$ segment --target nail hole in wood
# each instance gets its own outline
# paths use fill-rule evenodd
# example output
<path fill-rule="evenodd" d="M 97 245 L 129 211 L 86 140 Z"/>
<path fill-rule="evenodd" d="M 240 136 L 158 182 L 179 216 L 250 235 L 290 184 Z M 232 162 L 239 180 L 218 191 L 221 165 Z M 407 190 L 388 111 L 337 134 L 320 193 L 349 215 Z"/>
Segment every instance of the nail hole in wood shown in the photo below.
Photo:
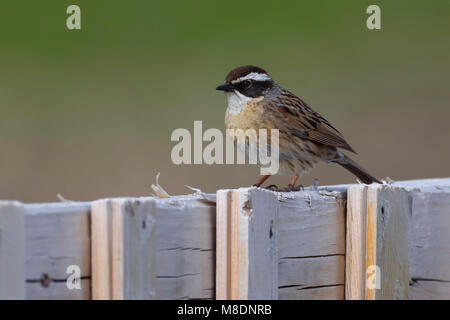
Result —
<path fill-rule="evenodd" d="M 45 287 L 49 287 L 50 283 L 50 278 L 48 274 L 43 274 L 41 277 L 40 281 L 42 286 Z"/>

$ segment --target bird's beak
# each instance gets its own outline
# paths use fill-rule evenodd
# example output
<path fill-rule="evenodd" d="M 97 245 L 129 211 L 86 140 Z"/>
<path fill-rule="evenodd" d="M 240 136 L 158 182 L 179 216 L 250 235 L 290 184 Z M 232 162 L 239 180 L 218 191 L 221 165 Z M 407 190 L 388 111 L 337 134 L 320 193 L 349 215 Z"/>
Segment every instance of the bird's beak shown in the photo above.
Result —
<path fill-rule="evenodd" d="M 220 86 L 216 87 L 216 90 L 224 91 L 225 92 L 229 92 L 233 91 L 233 86 L 227 83 L 223 83 L 225 84 L 219 85 Z"/>

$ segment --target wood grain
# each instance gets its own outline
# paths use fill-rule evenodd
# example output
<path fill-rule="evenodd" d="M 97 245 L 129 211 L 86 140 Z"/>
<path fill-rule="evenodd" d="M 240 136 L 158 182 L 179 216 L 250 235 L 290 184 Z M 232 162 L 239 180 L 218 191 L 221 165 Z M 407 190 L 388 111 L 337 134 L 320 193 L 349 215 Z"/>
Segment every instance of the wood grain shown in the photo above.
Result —
<path fill-rule="evenodd" d="M 396 182 L 395 185 L 403 187 L 411 193 L 412 201 L 411 251 L 409 299 L 450 299 L 450 186 L 450 178 L 438 179 L 415 180 Z"/>
<path fill-rule="evenodd" d="M 369 300 L 392 299 L 408 299 L 409 278 L 410 244 L 411 198 L 408 192 L 404 189 L 392 186 L 374 184 L 369 186 L 363 185 L 350 186 L 348 194 L 347 245 L 348 250 L 346 266 L 346 299 L 365 299 Z"/>
<path fill-rule="evenodd" d="M 366 237 L 367 215 L 367 186 L 362 186 L 356 185 L 348 187 L 347 196 L 346 243 L 346 279 L 349 279 L 345 283 L 345 298 L 348 300 L 361 300 L 365 299 L 366 263 Z"/>
<path fill-rule="evenodd" d="M 90 203 L 65 202 L 61 203 L 24 204 L 25 212 L 26 237 L 25 239 L 26 249 L 26 299 L 90 299 L 91 262 L 90 243 Z M 67 268 L 72 265 L 79 266 L 81 274 L 81 289 L 70 289 L 65 285 L 68 277 Z"/>
<path fill-rule="evenodd" d="M 201 200 L 200 196 L 180 196 L 165 199 L 149 198 L 129 198 L 105 199 L 94 202 L 92 209 L 93 299 L 214 299 L 215 241 L 215 205 Z"/>
<path fill-rule="evenodd" d="M 25 211 L 21 203 L 14 201 L 0 201 L 0 299 L 25 299 L 25 228 L 24 215 Z"/>
<path fill-rule="evenodd" d="M 344 299 L 345 235 L 345 196 L 342 192 L 320 191 L 305 191 L 293 193 L 277 193 L 261 189 L 252 188 L 248 189 L 242 188 L 235 190 L 221 190 L 217 193 L 218 231 L 217 238 L 226 242 L 227 254 L 218 249 L 217 276 L 217 297 L 221 299 L 287 299 L 310 298 L 324 299 L 329 298 Z M 240 288 L 237 293 L 229 289 Z"/>

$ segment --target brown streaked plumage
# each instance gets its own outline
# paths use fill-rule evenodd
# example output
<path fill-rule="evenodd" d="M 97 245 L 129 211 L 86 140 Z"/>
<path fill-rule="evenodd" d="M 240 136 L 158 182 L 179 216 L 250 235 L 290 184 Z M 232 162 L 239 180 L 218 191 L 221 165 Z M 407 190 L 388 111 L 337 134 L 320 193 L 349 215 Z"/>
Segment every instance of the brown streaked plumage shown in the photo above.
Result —
<path fill-rule="evenodd" d="M 280 87 L 277 83 L 273 81 L 264 69 L 254 66 L 244 66 L 233 69 L 227 76 L 225 83 L 216 89 L 227 92 L 228 104 L 225 119 L 227 129 L 269 129 L 279 129 L 280 174 L 289 174 L 294 176 L 290 183 L 291 187 L 300 176 L 312 168 L 317 162 L 321 161 L 338 163 L 358 177 L 364 183 L 381 182 L 338 149 L 346 150 L 356 153 L 353 149 L 345 140 L 341 133 L 319 114 L 300 98 L 288 91 Z M 256 185 L 260 186 L 268 177 L 263 177 Z"/>

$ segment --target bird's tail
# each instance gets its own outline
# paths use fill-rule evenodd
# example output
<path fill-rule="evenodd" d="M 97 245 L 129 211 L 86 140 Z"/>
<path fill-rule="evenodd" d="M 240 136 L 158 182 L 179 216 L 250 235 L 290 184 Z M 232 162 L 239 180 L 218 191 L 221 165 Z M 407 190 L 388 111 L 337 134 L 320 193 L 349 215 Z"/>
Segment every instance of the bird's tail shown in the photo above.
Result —
<path fill-rule="evenodd" d="M 363 168 L 353 160 L 342 153 L 338 151 L 338 153 L 336 157 L 332 160 L 332 162 L 339 164 L 360 179 L 363 183 L 368 184 L 372 184 L 370 183 L 374 182 L 382 184 L 382 182 L 375 177 L 370 174 L 367 170 Z"/>

